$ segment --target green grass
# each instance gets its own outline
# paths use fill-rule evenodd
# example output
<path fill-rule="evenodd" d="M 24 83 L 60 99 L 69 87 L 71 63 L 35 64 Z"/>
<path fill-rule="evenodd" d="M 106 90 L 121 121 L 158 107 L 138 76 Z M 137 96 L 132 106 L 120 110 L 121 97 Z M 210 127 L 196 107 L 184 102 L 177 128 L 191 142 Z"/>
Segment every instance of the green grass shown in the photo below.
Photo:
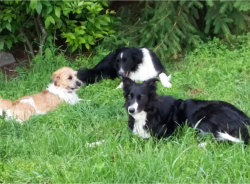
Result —
<path fill-rule="evenodd" d="M 56 110 L 45 115 L 34 117 L 22 125 L 13 121 L 7 122 L 0 117 L 0 182 L 10 183 L 15 182 L 46 182 L 50 183 L 63 182 L 71 182 L 136 183 L 162 182 L 173 183 L 250 183 L 250 147 L 239 144 L 223 143 L 218 143 L 210 136 L 203 137 L 197 134 L 190 128 L 186 127 L 178 132 L 177 135 L 163 140 L 157 140 L 153 138 L 143 140 L 131 134 L 127 126 L 128 117 L 123 106 L 124 102 L 122 90 L 115 89 L 121 81 L 117 80 L 105 80 L 82 88 L 78 93 L 83 101 L 74 106 L 64 104 Z M 172 74 L 173 89 L 164 88 L 158 82 L 158 93 L 185 99 L 190 98 L 224 100 L 233 104 L 250 116 L 250 44 L 249 39 L 239 48 L 230 49 L 216 40 L 210 42 L 189 53 L 182 61 L 165 63 L 167 71 Z M 0 96 L 4 98 L 15 99 L 24 95 L 32 94 L 40 91 L 46 87 L 50 80 L 51 73 L 62 66 L 70 66 L 76 69 L 80 67 L 92 66 L 108 53 L 102 50 L 95 56 L 87 58 L 79 58 L 74 61 L 69 61 L 61 54 L 56 54 L 55 49 L 47 49 L 44 57 L 37 57 L 33 60 L 29 69 L 18 68 L 19 76 L 9 81 L 1 73 L 0 78 Z M 92 148 L 85 146 L 89 142 L 101 141 L 106 140 L 102 145 Z M 198 147 L 199 143 L 204 141 L 208 144 L 205 148 Z"/>

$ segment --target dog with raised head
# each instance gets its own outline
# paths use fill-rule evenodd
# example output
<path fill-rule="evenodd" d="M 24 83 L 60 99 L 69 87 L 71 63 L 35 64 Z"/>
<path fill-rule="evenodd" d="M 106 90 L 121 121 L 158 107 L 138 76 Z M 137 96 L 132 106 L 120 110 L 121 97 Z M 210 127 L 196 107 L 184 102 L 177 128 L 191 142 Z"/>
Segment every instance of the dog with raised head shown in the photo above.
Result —
<path fill-rule="evenodd" d="M 71 68 L 67 67 L 63 67 L 54 72 L 52 76 L 52 82 L 47 88 L 47 89 L 39 93 L 29 96 L 22 97 L 15 101 L 13 101 L 6 99 L 0 99 L 0 115 L 6 114 L 6 119 L 14 119 L 18 121 L 18 122 L 22 122 L 27 120 L 34 115 L 45 114 L 50 111 L 53 110 L 63 102 L 73 105 L 79 102 L 80 100 L 77 95 L 76 92 L 80 87 L 82 83 L 77 77 L 77 72 Z"/>
<path fill-rule="evenodd" d="M 114 79 L 117 77 L 127 77 L 135 81 L 144 81 L 149 79 L 154 78 L 159 76 L 161 82 L 164 87 L 171 88 L 172 86 L 170 81 L 171 77 L 166 75 L 165 70 L 160 60 L 153 51 L 146 48 L 123 47 L 125 48 L 120 48 L 109 54 L 102 60 L 92 69 L 80 69 L 77 75 L 80 80 L 84 83 L 88 85 L 89 84 L 94 83 L 104 78 Z M 122 83 L 117 87 L 122 89 Z"/>
<path fill-rule="evenodd" d="M 249 140 L 248 126 L 250 125 L 250 118 L 240 110 L 231 104 L 223 101 L 210 101 L 190 99 L 186 100 L 176 99 L 170 96 L 160 96 L 156 94 L 156 79 L 151 79 L 139 84 L 128 78 L 123 79 L 124 88 L 123 86 L 126 110 L 128 111 L 129 117 L 128 125 L 132 132 L 142 138 L 149 138 L 152 134 L 158 138 L 164 138 L 172 135 L 179 126 L 183 126 L 187 121 L 187 125 L 197 130 L 202 133 L 212 133 L 217 140 L 226 140 L 234 142 L 243 142 L 247 144 Z"/>

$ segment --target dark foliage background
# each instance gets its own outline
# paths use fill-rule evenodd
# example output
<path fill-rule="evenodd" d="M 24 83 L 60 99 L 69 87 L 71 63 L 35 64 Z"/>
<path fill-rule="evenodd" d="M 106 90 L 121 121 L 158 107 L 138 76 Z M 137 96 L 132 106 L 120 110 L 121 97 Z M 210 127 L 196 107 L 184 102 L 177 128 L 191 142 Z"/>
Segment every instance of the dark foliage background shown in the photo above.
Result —
<path fill-rule="evenodd" d="M 0 50 L 10 50 L 19 43 L 23 43 L 27 52 L 33 57 L 37 53 L 42 53 L 44 46 L 49 46 L 54 44 L 58 47 L 62 46 L 70 53 L 85 50 L 94 51 L 98 45 L 108 50 L 111 50 L 121 46 L 130 46 L 147 47 L 152 49 L 162 58 L 177 58 L 185 53 L 185 51 L 196 47 L 201 43 L 210 40 L 214 37 L 219 37 L 230 43 L 234 41 L 236 36 L 248 32 L 250 23 L 250 2 L 246 1 L 213 1 L 211 0 L 201 1 L 101 1 L 96 0 L 90 1 L 43 1 L 36 0 L 32 1 L 0 1 Z"/>
<path fill-rule="evenodd" d="M 167 58 L 171 57 L 175 59 L 186 50 L 195 48 L 201 43 L 211 40 L 214 37 L 218 37 L 223 39 L 229 43 L 235 41 L 235 36 L 248 32 L 250 23 L 250 2 L 246 1 L 212 1 L 208 0 L 204 1 L 151 1 L 122 4 L 121 8 L 119 12 L 121 18 L 122 24 L 117 25 L 117 34 L 104 40 L 104 46 L 114 48 L 118 45 L 127 45 L 143 47 L 148 47 L 154 50 L 162 58 Z"/>

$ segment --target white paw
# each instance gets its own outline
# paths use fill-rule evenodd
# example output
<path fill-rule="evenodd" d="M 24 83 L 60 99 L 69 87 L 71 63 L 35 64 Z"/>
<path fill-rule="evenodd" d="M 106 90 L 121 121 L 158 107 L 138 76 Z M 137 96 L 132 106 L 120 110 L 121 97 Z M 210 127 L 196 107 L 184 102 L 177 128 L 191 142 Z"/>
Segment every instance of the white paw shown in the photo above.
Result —
<path fill-rule="evenodd" d="M 23 121 L 22 120 L 17 118 L 13 116 L 12 115 L 10 111 L 11 110 L 7 110 L 6 113 L 5 118 L 4 116 L 5 121 L 15 121 L 21 124 L 22 125 L 23 125 Z"/>
<path fill-rule="evenodd" d="M 167 76 L 165 73 L 161 73 L 160 75 L 159 73 L 159 77 L 161 82 L 164 87 L 171 88 L 172 86 L 171 81 L 170 83 L 171 75 Z"/>
<path fill-rule="evenodd" d="M 99 141 L 91 143 L 86 143 L 86 146 L 89 147 L 95 147 L 100 145 L 106 141 L 104 140 L 100 140 L 102 141 Z"/>
<path fill-rule="evenodd" d="M 201 142 L 203 143 L 198 144 L 198 147 L 206 147 L 207 143 L 205 142 Z"/>
<path fill-rule="evenodd" d="M 172 88 L 172 84 L 168 81 L 164 81 L 166 82 L 162 82 L 162 85 L 167 88 Z"/>
<path fill-rule="evenodd" d="M 141 138 L 145 139 L 149 139 L 151 137 L 149 133 L 141 133 L 135 132 L 137 133 L 133 132 L 133 134 Z"/>
<path fill-rule="evenodd" d="M 124 88 L 123 87 L 123 82 L 121 82 L 117 87 L 116 89 Z"/>

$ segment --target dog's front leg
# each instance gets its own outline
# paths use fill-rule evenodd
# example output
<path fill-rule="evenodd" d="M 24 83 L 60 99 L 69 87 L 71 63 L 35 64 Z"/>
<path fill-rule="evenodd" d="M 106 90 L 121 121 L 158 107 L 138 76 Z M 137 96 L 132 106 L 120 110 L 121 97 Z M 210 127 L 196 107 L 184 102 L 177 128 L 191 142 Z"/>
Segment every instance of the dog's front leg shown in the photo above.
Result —
<path fill-rule="evenodd" d="M 164 87 L 171 88 L 172 86 L 171 81 L 170 83 L 171 77 L 171 75 L 167 76 L 165 73 L 161 73 L 160 75 L 159 73 L 159 77 L 161 82 Z"/>
<path fill-rule="evenodd" d="M 121 82 L 117 87 L 116 89 L 124 88 L 123 87 L 123 82 Z"/>

